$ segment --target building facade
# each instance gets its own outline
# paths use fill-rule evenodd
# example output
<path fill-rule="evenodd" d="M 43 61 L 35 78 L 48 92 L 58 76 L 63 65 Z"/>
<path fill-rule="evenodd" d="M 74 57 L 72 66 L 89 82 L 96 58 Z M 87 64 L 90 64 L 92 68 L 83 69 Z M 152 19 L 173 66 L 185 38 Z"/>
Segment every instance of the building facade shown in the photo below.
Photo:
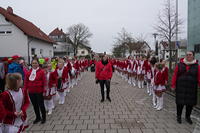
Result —
<path fill-rule="evenodd" d="M 200 0 L 188 0 L 188 45 L 187 49 L 190 50 L 194 50 L 196 55 L 196 57 L 199 61 L 200 59 Z"/>
<path fill-rule="evenodd" d="M 13 13 L 12 7 L 8 7 L 7 10 L 3 8 L 0 7 L 0 57 L 10 57 L 17 54 L 25 58 L 26 61 L 30 63 L 30 60 L 31 62 L 33 56 L 37 55 L 37 57 L 53 57 L 53 44 L 54 42 L 42 31 L 32 23 L 17 15 Z"/>
<path fill-rule="evenodd" d="M 74 49 L 72 45 L 68 43 L 68 39 L 67 34 L 64 33 L 62 29 L 57 28 L 53 30 L 49 35 L 50 38 L 56 42 L 56 44 L 54 46 L 54 51 L 53 51 L 55 56 L 63 57 L 64 56 L 73 56 L 74 54 Z"/>

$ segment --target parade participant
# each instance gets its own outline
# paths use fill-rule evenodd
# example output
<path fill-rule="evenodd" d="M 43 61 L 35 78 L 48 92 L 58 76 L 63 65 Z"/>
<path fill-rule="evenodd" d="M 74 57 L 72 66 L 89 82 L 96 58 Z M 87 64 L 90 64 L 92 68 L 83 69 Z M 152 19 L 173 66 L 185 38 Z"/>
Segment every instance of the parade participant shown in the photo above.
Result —
<path fill-rule="evenodd" d="M 67 67 L 64 67 L 64 60 L 60 58 L 58 61 L 58 68 L 54 71 L 55 77 L 56 75 L 57 85 L 57 89 L 59 96 L 59 104 L 64 104 L 65 100 L 65 92 L 64 94 L 65 88 L 66 90 L 69 86 L 69 84 L 68 75 L 69 71 Z"/>
<path fill-rule="evenodd" d="M 65 63 L 64 64 L 65 67 L 67 67 L 69 72 L 68 79 L 69 85 L 70 83 L 70 79 L 71 81 L 70 77 L 72 69 L 72 67 L 70 61 L 68 57 L 64 57 L 63 59 Z M 70 91 L 70 85 L 66 88 L 68 89 L 65 89 L 65 97 L 67 92 L 68 94 Z"/>
<path fill-rule="evenodd" d="M 53 58 L 51 59 L 52 69 L 55 70 L 57 66 L 57 62 L 55 58 Z"/>
<path fill-rule="evenodd" d="M 151 67 L 151 80 L 150 91 L 152 94 L 152 98 L 153 106 L 155 109 L 157 104 L 156 101 L 156 97 L 154 89 L 155 89 L 155 85 L 154 80 L 156 73 L 156 65 L 155 65 L 157 61 L 155 57 L 152 57 L 150 61 Z"/>
<path fill-rule="evenodd" d="M 152 75 L 151 72 L 151 68 L 150 59 L 151 58 L 147 59 L 145 65 L 146 63 L 145 68 L 145 74 L 146 84 L 147 92 L 150 96 L 152 93 L 151 89 L 150 91 L 151 86 L 150 88 Z"/>
<path fill-rule="evenodd" d="M 27 117 L 26 112 L 30 103 L 27 90 L 24 88 L 20 88 L 22 84 L 23 83 L 21 74 L 17 73 L 11 73 L 13 74 L 8 74 L 6 77 L 6 88 L 8 88 L 8 90 L 4 91 L 1 95 L 1 100 L 5 109 L 5 113 L 6 113 L 5 117 L 3 121 L 3 125 L 2 132 L 5 133 L 19 133 L 23 131 L 26 127 L 27 122 L 26 119 Z"/>
<path fill-rule="evenodd" d="M 136 87 L 137 79 L 137 74 L 138 60 L 138 55 L 135 60 L 134 58 L 133 69 L 132 67 L 133 78 L 133 82 L 132 82 L 134 87 L 135 85 Z"/>
<path fill-rule="evenodd" d="M 160 63 L 156 64 L 157 71 L 154 78 L 155 87 L 155 91 L 154 89 L 156 95 L 157 103 L 156 110 L 161 110 L 163 107 L 163 95 L 165 94 L 163 94 L 166 90 L 166 86 L 165 88 L 167 81 L 166 83 L 166 79 L 168 79 L 168 73 L 166 73 L 166 68 L 163 63 L 164 62 L 158 62 Z"/>
<path fill-rule="evenodd" d="M 48 110 L 48 115 L 51 115 L 52 113 L 52 111 L 54 107 L 53 95 L 54 97 L 56 94 L 56 76 L 55 78 L 54 74 L 52 70 L 52 66 L 51 63 L 45 63 L 47 64 L 43 66 L 45 67 L 43 67 L 45 71 L 46 79 L 47 82 L 45 87 L 44 96 L 44 101 L 45 109 Z"/>
<path fill-rule="evenodd" d="M 132 70 L 132 64 L 133 66 L 132 58 L 133 57 L 129 56 L 127 61 L 127 65 L 128 79 L 128 83 L 131 84 L 132 84 L 132 74 L 131 76 Z"/>
<path fill-rule="evenodd" d="M 137 69 L 138 83 L 138 87 L 140 88 L 144 88 L 144 77 L 145 71 L 144 60 L 143 56 L 140 56 L 140 60 L 139 60 Z"/>
<path fill-rule="evenodd" d="M 3 127 L 3 121 L 6 115 L 6 112 L 1 98 L 1 94 L 0 97 L 0 133 L 2 133 Z"/>
<path fill-rule="evenodd" d="M 33 124 L 35 124 L 41 121 L 41 125 L 42 124 L 46 122 L 46 113 L 44 103 L 44 99 L 43 95 L 46 84 L 45 72 L 39 67 L 39 63 L 38 59 L 33 59 L 31 63 L 32 67 L 28 73 L 27 74 L 25 81 L 24 87 L 27 89 L 28 89 L 31 102 L 33 106 L 36 117 L 36 118 L 33 122 Z M 41 120 L 40 112 L 41 110 L 42 118 Z"/>
<path fill-rule="evenodd" d="M 13 55 L 15 56 L 12 56 L 12 63 L 8 65 L 8 73 L 20 73 L 22 76 L 23 81 L 24 79 L 24 73 L 23 68 L 21 64 L 19 64 L 20 58 L 21 57 L 17 55 Z"/>
<path fill-rule="evenodd" d="M 175 90 L 176 94 L 177 115 L 177 121 L 178 123 L 182 123 L 181 118 L 183 107 L 186 106 L 186 112 L 185 116 L 186 120 L 189 124 L 192 124 L 193 123 L 190 117 L 194 106 L 197 104 L 197 93 L 198 85 L 200 85 L 200 66 L 198 65 L 198 61 L 194 58 L 195 56 L 193 51 L 189 51 L 186 53 L 186 57 L 180 60 L 180 61 L 175 68 L 172 80 L 172 87 L 171 85 L 172 90 Z"/>
<path fill-rule="evenodd" d="M 104 85 L 106 86 L 107 94 L 106 93 L 107 101 L 108 99 L 111 103 L 110 94 L 110 84 L 112 76 L 112 67 L 109 61 L 108 62 L 108 57 L 109 56 L 105 55 L 101 58 L 103 59 L 99 61 L 96 63 L 96 70 L 95 74 L 97 75 L 95 75 L 97 82 L 98 80 L 100 85 L 101 91 L 101 95 L 102 97 L 101 102 L 104 102 L 105 97 L 104 96 Z"/>

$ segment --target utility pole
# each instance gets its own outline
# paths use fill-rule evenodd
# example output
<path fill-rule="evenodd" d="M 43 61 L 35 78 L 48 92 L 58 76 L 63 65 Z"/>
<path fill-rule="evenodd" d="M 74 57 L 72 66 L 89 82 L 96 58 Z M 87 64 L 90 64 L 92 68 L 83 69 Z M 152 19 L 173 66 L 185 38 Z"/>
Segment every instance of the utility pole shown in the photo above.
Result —
<path fill-rule="evenodd" d="M 179 43 L 178 40 L 178 0 L 176 0 L 176 45 L 179 45 L 177 44 Z M 176 46 L 176 64 L 178 60 L 178 47 L 179 46 Z"/>
<path fill-rule="evenodd" d="M 158 36 L 158 33 L 153 33 L 153 36 L 155 40 L 155 51 L 157 52 L 158 49 L 156 37 Z M 156 52 L 156 54 L 157 54 L 157 53 Z"/>

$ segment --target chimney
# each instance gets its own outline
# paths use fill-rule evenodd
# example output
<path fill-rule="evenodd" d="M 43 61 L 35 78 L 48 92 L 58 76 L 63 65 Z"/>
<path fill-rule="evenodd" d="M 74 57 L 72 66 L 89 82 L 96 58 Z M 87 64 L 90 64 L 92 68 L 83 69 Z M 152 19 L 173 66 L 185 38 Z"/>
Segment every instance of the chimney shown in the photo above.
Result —
<path fill-rule="evenodd" d="M 12 7 L 8 6 L 7 9 L 7 11 L 9 14 L 13 14 L 13 10 Z"/>
<path fill-rule="evenodd" d="M 61 27 L 61 31 L 64 31 L 62 29 Z"/>

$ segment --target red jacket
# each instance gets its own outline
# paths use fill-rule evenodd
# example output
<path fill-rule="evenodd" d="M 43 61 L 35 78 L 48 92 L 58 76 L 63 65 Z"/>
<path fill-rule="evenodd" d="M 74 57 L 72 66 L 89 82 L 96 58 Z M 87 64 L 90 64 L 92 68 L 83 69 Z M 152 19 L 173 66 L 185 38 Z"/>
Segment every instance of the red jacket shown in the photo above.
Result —
<path fill-rule="evenodd" d="M 32 69 L 28 72 L 26 76 L 25 81 L 24 87 L 27 89 L 28 89 L 29 93 L 43 93 L 44 91 L 44 90 L 46 83 L 46 79 L 44 70 L 43 70 L 40 68 L 39 68 L 36 73 L 36 77 L 34 81 L 30 81 L 29 78 L 30 75 L 32 71 Z"/>
<path fill-rule="evenodd" d="M 168 77 L 168 72 L 166 76 L 166 74 L 164 71 L 159 71 L 159 69 L 156 73 L 154 80 L 155 85 L 163 85 L 161 86 L 166 85 L 166 77 L 167 75 Z"/>
<path fill-rule="evenodd" d="M 2 123 L 4 119 L 6 114 L 5 109 L 1 98 L 0 100 L 0 123 Z"/>
<path fill-rule="evenodd" d="M 68 80 L 68 76 L 69 70 L 67 67 L 64 67 L 62 74 L 62 82 L 64 83 Z M 59 79 L 58 74 L 57 70 L 58 70 L 57 68 L 53 73 L 53 75 L 55 79 L 56 84 L 57 86 L 58 81 L 58 77 Z"/>
<path fill-rule="evenodd" d="M 56 76 L 54 72 L 50 72 L 48 86 L 48 88 L 52 88 L 55 84 L 56 87 L 57 81 Z M 47 73 L 46 74 L 47 76 Z"/>
<path fill-rule="evenodd" d="M 4 124 L 8 124 L 13 125 L 15 121 L 15 119 L 18 117 L 13 113 L 16 112 L 14 100 L 12 97 L 12 96 L 9 91 L 4 91 L 1 95 L 1 99 L 3 103 L 3 105 L 5 109 L 6 115 L 3 121 Z M 24 88 L 22 89 L 23 95 L 23 101 L 22 105 L 21 110 L 22 111 L 24 115 L 21 117 L 22 121 L 25 121 L 27 117 L 26 112 L 27 108 L 28 109 L 30 102 L 27 90 Z"/>
<path fill-rule="evenodd" d="M 96 78 L 99 80 L 107 80 L 112 78 L 112 66 L 110 62 L 107 63 L 109 64 L 104 65 L 103 66 L 102 61 L 100 61 L 96 63 L 96 70 L 95 75 L 96 73 Z"/>

